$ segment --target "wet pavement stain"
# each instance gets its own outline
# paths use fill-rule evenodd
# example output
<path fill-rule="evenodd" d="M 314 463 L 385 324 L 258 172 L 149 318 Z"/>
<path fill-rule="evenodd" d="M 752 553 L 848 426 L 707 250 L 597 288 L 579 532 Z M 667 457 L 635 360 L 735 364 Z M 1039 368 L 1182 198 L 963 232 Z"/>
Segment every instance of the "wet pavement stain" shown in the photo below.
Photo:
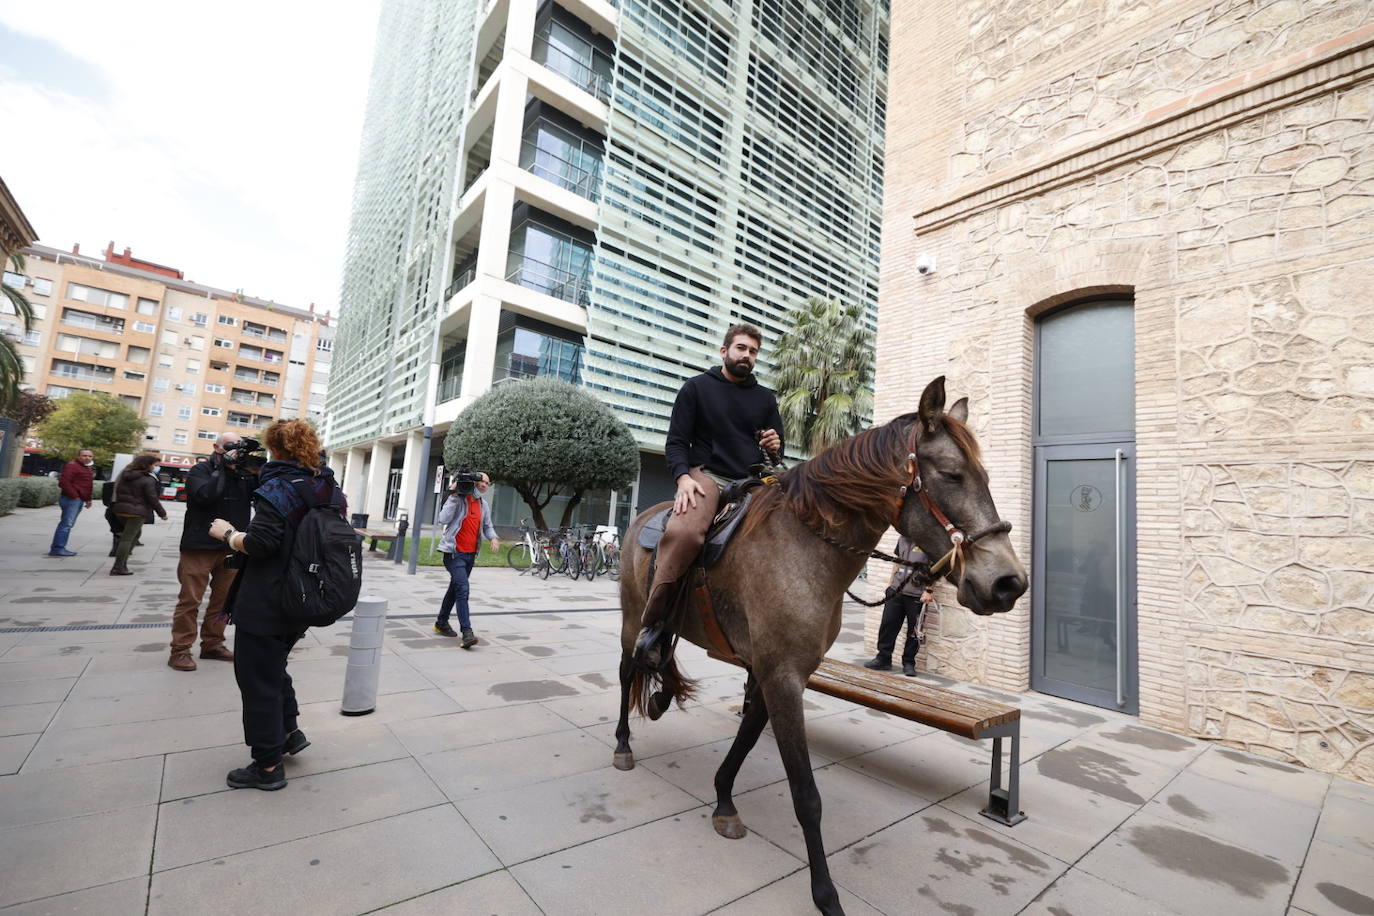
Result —
<path fill-rule="evenodd" d="M 329 648 L 331 656 L 347 657 L 351 650 L 349 646 L 333 646 Z"/>
<path fill-rule="evenodd" d="M 1035 720 L 1069 725 L 1082 728 L 1107 722 L 1105 718 L 1085 712 L 1064 707 L 1046 707 L 1044 708 L 1023 708 L 1022 713 L 1023 717 Z"/>
<path fill-rule="evenodd" d="M 413 649 L 421 649 L 419 650 L 442 648 L 452 645 L 439 640 L 428 638 L 398 639 L 398 641 L 407 647 Z"/>
<path fill-rule="evenodd" d="M 1316 885 L 1316 889 L 1328 900 L 1345 911 L 1360 916 L 1374 916 L 1374 900 L 1347 887 L 1329 882 L 1323 882 Z"/>
<path fill-rule="evenodd" d="M 563 617 L 553 614 L 528 614 L 523 616 L 527 619 L 547 620 L 556 621 L 562 621 Z"/>
<path fill-rule="evenodd" d="M 1215 751 L 1220 756 L 1237 763 L 1283 772 L 1296 773 L 1302 772 L 1298 768 L 1265 758 L 1253 755 L 1247 755 L 1240 752 L 1228 749 L 1219 748 Z"/>
<path fill-rule="evenodd" d="M 79 645 L 63 646 L 59 650 L 59 656 L 69 656 L 77 654 L 82 651 L 82 646 Z"/>
<path fill-rule="evenodd" d="M 1126 786 L 1124 777 L 1140 775 L 1124 759 L 1105 751 L 1085 746 L 1065 750 L 1055 749 L 1042 754 L 1035 762 L 1041 775 L 1071 785 L 1136 805 L 1144 805 L 1146 800 Z"/>
<path fill-rule="evenodd" d="M 879 844 L 874 843 L 864 846 L 858 846 L 852 847 L 849 851 L 849 859 L 852 864 L 864 864 L 867 854 Z"/>
<path fill-rule="evenodd" d="M 1133 725 L 1124 725 L 1115 732 L 1101 732 L 1102 737 L 1115 741 L 1161 751 L 1180 752 L 1197 746 L 1195 742 L 1168 733 Z"/>
<path fill-rule="evenodd" d="M 159 643 L 145 643 L 134 647 L 133 651 L 138 652 L 149 653 L 158 652 L 168 648 L 167 644 Z"/>
<path fill-rule="evenodd" d="M 1006 853 L 1012 863 L 1028 871 L 1043 870 L 1049 867 L 1045 861 L 1024 849 L 978 828 L 965 828 L 965 835 L 976 842 L 993 847 Z"/>
<path fill-rule="evenodd" d="M 958 836 L 958 830 L 947 821 L 937 817 L 923 816 L 923 819 L 931 832 L 944 834 L 952 836 Z"/>
<path fill-rule="evenodd" d="M 521 651 L 534 657 L 547 657 L 555 654 L 555 650 L 542 646 L 531 646 L 522 647 Z"/>
<path fill-rule="evenodd" d="M 1171 795 L 1167 800 L 1167 804 L 1173 810 L 1187 817 L 1205 821 L 1211 820 L 1211 816 L 1205 811 L 1197 806 L 1188 799 L 1180 795 Z"/>
<path fill-rule="evenodd" d="M 610 688 L 614 686 L 606 677 L 599 673 L 580 674 L 581 679 L 599 688 L 606 689 Z"/>
<path fill-rule="evenodd" d="M 580 823 L 587 823 L 591 821 L 597 821 L 603 823 L 612 823 L 617 819 L 607 812 L 604 801 L 609 797 L 609 793 L 601 793 L 594 797 L 598 800 L 586 802 L 580 817 Z M 569 806 L 574 806 L 580 802 L 572 802 Z"/>
<path fill-rule="evenodd" d="M 70 627 L 89 626 L 98 625 L 100 621 L 94 620 L 74 620 L 65 624 L 65 626 Z"/>
<path fill-rule="evenodd" d="M 137 623 L 159 623 L 170 622 L 171 618 L 170 614 L 148 613 L 136 615 L 130 622 Z"/>
<path fill-rule="evenodd" d="M 947 903 L 941 900 L 932 888 L 928 885 L 924 885 L 917 890 L 918 895 L 926 898 L 938 906 L 945 912 L 958 916 L 975 916 L 976 911 L 971 905 L 955 903 Z"/>
<path fill-rule="evenodd" d="M 836 637 L 835 642 L 850 644 L 863 642 L 863 637 L 854 633 L 846 631 L 841 631 Z"/>
<path fill-rule="evenodd" d="M 74 596 L 60 595 L 50 595 L 17 597 L 9 599 L 11 604 L 40 604 L 63 603 L 111 603 L 117 600 L 116 596 L 110 595 L 87 594 Z"/>
<path fill-rule="evenodd" d="M 490 695 L 495 695 L 508 702 L 540 700 L 564 696 L 577 696 L 577 691 L 557 681 L 549 680 L 505 682 L 492 685 L 486 692 Z"/>
<path fill-rule="evenodd" d="M 508 634 L 504 635 L 498 636 L 494 638 L 504 641 L 524 641 L 530 638 L 528 636 L 515 634 Z"/>
<path fill-rule="evenodd" d="M 1268 887 L 1286 885 L 1290 876 L 1287 868 L 1261 855 L 1172 826 L 1152 825 L 1134 827 L 1128 842 L 1161 867 L 1209 882 L 1228 885 L 1237 893 L 1253 899 L 1262 899 Z"/>

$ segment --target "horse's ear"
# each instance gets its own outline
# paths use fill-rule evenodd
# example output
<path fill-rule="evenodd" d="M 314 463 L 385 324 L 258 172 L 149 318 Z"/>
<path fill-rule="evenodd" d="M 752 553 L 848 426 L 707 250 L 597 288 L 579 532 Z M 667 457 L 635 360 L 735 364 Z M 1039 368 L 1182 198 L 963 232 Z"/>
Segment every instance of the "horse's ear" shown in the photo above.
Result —
<path fill-rule="evenodd" d="M 963 423 L 967 423 L 968 411 L 968 397 L 962 397 L 957 401 L 946 411 L 947 415 Z"/>
<path fill-rule="evenodd" d="M 944 409 L 945 399 L 945 376 L 938 376 L 926 386 L 919 403 L 918 415 L 926 432 L 933 433 L 937 428 Z"/>

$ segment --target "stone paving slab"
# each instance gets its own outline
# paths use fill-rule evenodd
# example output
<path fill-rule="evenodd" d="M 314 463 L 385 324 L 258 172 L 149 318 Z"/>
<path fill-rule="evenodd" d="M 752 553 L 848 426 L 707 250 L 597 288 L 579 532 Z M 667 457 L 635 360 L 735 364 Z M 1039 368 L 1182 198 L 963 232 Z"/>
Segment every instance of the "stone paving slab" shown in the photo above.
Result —
<path fill-rule="evenodd" d="M 66 771 L 39 771 L 34 773 L 0 777 L 0 829 L 151 805 L 157 802 L 164 769 L 163 759 L 154 756 L 94 765 Z"/>
<path fill-rule="evenodd" d="M 17 773 L 27 759 L 35 745 L 41 736 L 37 734 L 29 734 L 4 737 L 0 737 L 0 775 L 5 775 Z"/>
<path fill-rule="evenodd" d="M 1348 849 L 1318 841 L 1311 846 L 1292 901 L 1295 906 L 1313 914 L 1340 913 L 1374 913 L 1374 873 L 1369 856 L 1353 852 Z"/>
<path fill-rule="evenodd" d="M 787 877 L 766 886 L 713 912 L 717 916 L 775 916 L 786 913 L 803 913 L 816 911 L 811 905 L 809 871 L 803 868 Z M 874 916 L 881 913 L 837 883 L 837 891 L 846 916 Z"/>
<path fill-rule="evenodd" d="M 35 900 L 73 890 L 146 875 L 157 821 L 157 805 L 147 806 L 0 829 L 0 862 L 4 863 L 5 880 L 0 882 L 0 906 Z"/>
<path fill-rule="evenodd" d="M 1178 916 L 1177 911 L 1138 896 L 1075 868 L 1064 873 L 1021 912 L 1022 916 L 1064 916 L 1068 914 L 1119 914 L 1123 916 Z"/>
<path fill-rule="evenodd" d="M 451 916 L 456 913 L 497 914 L 504 916 L 542 916 L 541 912 L 508 871 L 494 872 L 417 897 L 379 911 L 389 916 Z"/>
<path fill-rule="evenodd" d="M 144 911 L 147 902 L 148 880 L 145 876 L 135 878 L 47 897 L 29 903 L 3 908 L 4 916 L 126 916 Z"/>

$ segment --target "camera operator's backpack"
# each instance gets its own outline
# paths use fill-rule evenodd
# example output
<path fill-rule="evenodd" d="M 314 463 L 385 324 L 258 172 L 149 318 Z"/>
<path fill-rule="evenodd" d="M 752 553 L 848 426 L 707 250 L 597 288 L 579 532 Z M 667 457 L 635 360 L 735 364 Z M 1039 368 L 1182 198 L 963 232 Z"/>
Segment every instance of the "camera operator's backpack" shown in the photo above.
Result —
<path fill-rule="evenodd" d="M 329 626 L 353 609 L 360 594 L 362 557 L 361 543 L 356 533 L 331 501 L 319 502 L 307 481 L 298 478 L 290 482 L 307 506 L 306 512 L 295 530 L 286 566 L 283 605 L 286 615 L 308 626 Z"/>

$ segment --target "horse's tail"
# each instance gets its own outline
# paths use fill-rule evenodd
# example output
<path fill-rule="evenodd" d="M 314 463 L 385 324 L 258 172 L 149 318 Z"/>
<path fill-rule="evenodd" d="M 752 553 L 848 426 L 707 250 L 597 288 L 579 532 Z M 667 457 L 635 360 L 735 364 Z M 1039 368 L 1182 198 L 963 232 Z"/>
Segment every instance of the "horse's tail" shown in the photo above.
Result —
<path fill-rule="evenodd" d="M 666 709 L 667 701 L 675 700 L 679 706 L 690 700 L 695 699 L 698 693 L 698 681 L 687 677 L 679 667 L 674 654 L 659 671 L 649 672 L 638 666 L 634 666 L 629 686 L 630 709 L 636 714 L 656 719 L 659 715 L 650 715 L 655 708 L 654 696 L 660 693 L 666 694 L 662 709 L 655 710 L 659 714 Z"/>

